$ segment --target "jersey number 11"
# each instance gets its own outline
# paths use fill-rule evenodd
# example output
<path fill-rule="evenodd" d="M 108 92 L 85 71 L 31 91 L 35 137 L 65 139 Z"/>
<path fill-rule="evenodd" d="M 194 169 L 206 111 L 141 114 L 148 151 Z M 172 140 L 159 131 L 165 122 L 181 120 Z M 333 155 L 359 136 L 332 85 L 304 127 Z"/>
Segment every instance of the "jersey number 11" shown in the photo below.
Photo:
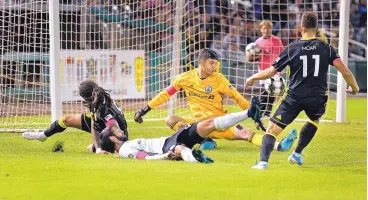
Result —
<path fill-rule="evenodd" d="M 313 58 L 315 63 L 315 67 L 314 76 L 317 77 L 318 77 L 319 71 L 320 59 L 320 55 L 312 55 L 312 59 Z M 300 56 L 300 58 L 303 62 L 303 77 L 307 77 L 308 62 L 307 61 L 307 55 L 302 55 L 304 56 Z"/>

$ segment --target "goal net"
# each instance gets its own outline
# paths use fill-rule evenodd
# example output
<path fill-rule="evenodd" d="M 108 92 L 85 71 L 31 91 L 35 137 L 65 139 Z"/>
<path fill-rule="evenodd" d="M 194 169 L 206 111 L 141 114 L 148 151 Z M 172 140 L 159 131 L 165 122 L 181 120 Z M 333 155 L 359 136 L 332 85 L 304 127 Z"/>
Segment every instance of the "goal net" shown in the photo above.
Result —
<path fill-rule="evenodd" d="M 217 70 L 225 75 L 244 97 L 248 99 L 253 95 L 260 96 L 260 85 L 250 88 L 244 88 L 245 79 L 258 71 L 258 62 L 247 62 L 244 51 L 246 46 L 261 36 L 258 26 L 261 20 L 267 19 L 273 22 L 273 34 L 281 38 L 284 46 L 293 41 L 299 39 L 298 26 L 302 11 L 313 11 L 318 13 L 319 27 L 327 33 L 328 42 L 337 48 L 338 44 L 339 11 L 338 0 L 327 1 L 317 0 L 293 1 L 279 0 L 275 1 L 213 0 L 180 0 L 176 1 L 164 0 L 136 1 L 110 0 L 59 0 L 59 23 L 49 22 L 50 11 L 46 0 L 0 0 L 0 66 L 0 129 L 14 131 L 24 129 L 46 129 L 51 121 L 51 110 L 50 79 L 50 69 L 57 66 L 50 65 L 50 47 L 49 26 L 60 26 L 60 48 L 56 52 L 60 58 L 60 73 L 56 76 L 62 81 L 56 92 L 60 94 L 62 102 L 61 110 L 63 115 L 73 115 L 87 112 L 78 94 L 78 85 L 85 80 L 94 80 L 105 89 L 110 90 L 112 96 L 124 112 L 128 120 L 132 120 L 135 111 L 143 106 L 157 94 L 168 86 L 176 75 L 197 67 L 197 56 L 200 48 L 213 48 L 218 52 L 220 59 Z M 169 113 L 184 116 L 190 116 L 184 94 L 179 93 L 168 102 L 150 112 L 144 119 L 164 119 Z M 329 86 L 330 98 L 324 119 L 333 121 L 336 115 L 335 97 L 337 73 L 331 68 L 329 75 Z M 231 99 L 225 99 L 225 105 L 230 111 L 239 109 Z M 306 118 L 301 114 L 300 119 Z"/>

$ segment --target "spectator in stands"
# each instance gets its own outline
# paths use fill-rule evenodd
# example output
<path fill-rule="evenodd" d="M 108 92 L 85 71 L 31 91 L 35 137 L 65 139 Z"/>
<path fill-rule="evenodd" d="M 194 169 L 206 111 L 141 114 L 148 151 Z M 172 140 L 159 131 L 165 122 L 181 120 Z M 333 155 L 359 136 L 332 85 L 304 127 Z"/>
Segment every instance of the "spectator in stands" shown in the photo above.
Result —
<path fill-rule="evenodd" d="M 219 55 L 219 59 L 223 57 L 223 51 L 224 53 L 223 44 L 223 40 L 220 34 L 214 36 L 213 42 L 210 48 L 214 50 Z"/>
<path fill-rule="evenodd" d="M 233 26 L 231 26 L 229 30 L 229 32 L 224 38 L 224 49 L 230 49 L 229 45 L 231 44 L 229 43 L 235 43 L 237 47 L 238 46 L 240 45 L 240 38 L 239 31 L 239 27 Z M 231 48 L 235 48 L 234 46 Z"/>

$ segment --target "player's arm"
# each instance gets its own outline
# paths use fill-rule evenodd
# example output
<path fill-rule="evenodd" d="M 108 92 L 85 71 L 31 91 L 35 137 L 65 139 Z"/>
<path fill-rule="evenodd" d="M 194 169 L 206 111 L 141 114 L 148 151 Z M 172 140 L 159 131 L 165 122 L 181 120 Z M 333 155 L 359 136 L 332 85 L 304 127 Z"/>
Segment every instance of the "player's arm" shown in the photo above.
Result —
<path fill-rule="evenodd" d="M 121 130 L 117 121 L 113 116 L 112 114 L 108 113 L 107 113 L 103 116 L 103 120 L 105 124 L 105 125 L 117 138 L 122 139 L 126 138 L 126 136 L 123 130 Z"/>
<path fill-rule="evenodd" d="M 180 76 L 178 77 L 177 77 L 169 87 L 162 91 L 157 95 L 146 105 L 141 109 L 136 112 L 134 116 L 134 120 L 139 123 L 142 123 L 143 121 L 142 116 L 143 116 L 148 113 L 151 109 L 153 109 L 157 107 L 165 102 L 170 99 L 171 96 L 181 89 L 181 80 Z"/>
<path fill-rule="evenodd" d="M 248 101 L 236 90 L 224 76 L 222 76 L 222 81 L 221 79 L 222 84 L 221 85 L 223 86 L 222 93 L 223 93 L 230 97 L 237 102 L 238 105 L 244 110 L 248 109 L 250 105 Z"/>
<path fill-rule="evenodd" d="M 347 91 L 348 93 L 355 94 L 358 92 L 359 92 L 359 87 L 354 76 L 350 70 L 348 68 L 342 61 L 340 58 L 337 58 L 333 63 L 333 64 L 342 75 L 347 83 L 350 87 Z"/>
<path fill-rule="evenodd" d="M 281 72 L 285 67 L 289 65 L 289 46 L 287 46 L 281 53 L 279 56 L 272 65 L 272 66 L 260 72 L 253 75 L 246 80 L 246 85 L 248 86 L 252 86 L 256 80 L 263 80 L 274 76 L 277 72 Z"/>
<path fill-rule="evenodd" d="M 169 87 L 162 91 L 157 95 L 146 105 L 141 109 L 136 112 L 134 116 L 134 120 L 139 123 L 142 123 L 143 121 L 142 116 L 143 116 L 149 112 L 150 110 L 155 108 L 156 107 L 157 107 L 165 102 L 170 99 L 171 96 L 181 89 L 174 86 L 175 85 L 170 85 Z"/>
<path fill-rule="evenodd" d="M 92 140 L 94 141 L 92 141 L 96 149 L 96 154 L 107 154 L 109 153 L 103 150 L 102 149 L 100 143 L 100 139 L 99 135 L 100 135 L 99 131 L 95 130 L 93 120 L 91 123 L 91 128 Z"/>
<path fill-rule="evenodd" d="M 249 78 L 247 79 L 251 79 L 253 81 L 252 84 L 248 84 L 249 86 L 253 85 L 253 82 L 257 80 L 262 80 L 267 79 L 274 76 L 277 72 L 277 71 L 272 65 L 271 67 L 264 70 L 256 74 L 255 74 Z M 248 83 L 248 80 L 247 81 Z"/>

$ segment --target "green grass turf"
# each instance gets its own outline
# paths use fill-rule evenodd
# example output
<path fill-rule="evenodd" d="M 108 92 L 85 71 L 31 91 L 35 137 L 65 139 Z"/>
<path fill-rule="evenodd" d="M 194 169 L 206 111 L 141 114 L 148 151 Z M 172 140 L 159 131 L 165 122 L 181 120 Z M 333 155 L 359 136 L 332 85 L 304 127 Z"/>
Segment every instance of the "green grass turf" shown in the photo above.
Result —
<path fill-rule="evenodd" d="M 169 161 L 141 161 L 115 158 L 111 155 L 107 156 L 89 154 L 85 152 L 85 148 L 91 141 L 91 135 L 70 129 L 64 134 L 58 134 L 43 143 L 23 140 L 20 134 L 0 133 L 0 200 L 15 199 L 65 199 L 70 200 L 91 199 L 133 199 L 261 199 L 296 199 L 300 200 L 331 199 L 366 199 L 367 192 L 366 175 L 367 153 L 366 139 L 367 102 L 366 98 L 356 98 L 348 100 L 347 109 L 347 119 L 351 122 L 342 124 L 330 123 L 323 123 L 314 139 L 304 152 L 305 166 L 301 167 L 288 164 L 287 159 L 289 152 L 283 153 L 273 152 L 270 161 L 269 169 L 265 171 L 255 171 L 249 169 L 259 157 L 259 149 L 248 142 L 218 140 L 218 149 L 204 152 L 216 161 L 209 165 Z M 129 123 L 131 138 L 164 136 L 173 133 L 167 128 L 163 128 L 163 122 L 147 122 L 143 124 Z M 51 148 L 56 141 L 63 141 L 65 145 L 65 153 L 52 153 Z M 296 122 L 289 126 L 282 136 L 293 127 L 300 129 L 303 123 Z M 250 122 L 246 122 L 247 127 L 254 127 Z"/>

